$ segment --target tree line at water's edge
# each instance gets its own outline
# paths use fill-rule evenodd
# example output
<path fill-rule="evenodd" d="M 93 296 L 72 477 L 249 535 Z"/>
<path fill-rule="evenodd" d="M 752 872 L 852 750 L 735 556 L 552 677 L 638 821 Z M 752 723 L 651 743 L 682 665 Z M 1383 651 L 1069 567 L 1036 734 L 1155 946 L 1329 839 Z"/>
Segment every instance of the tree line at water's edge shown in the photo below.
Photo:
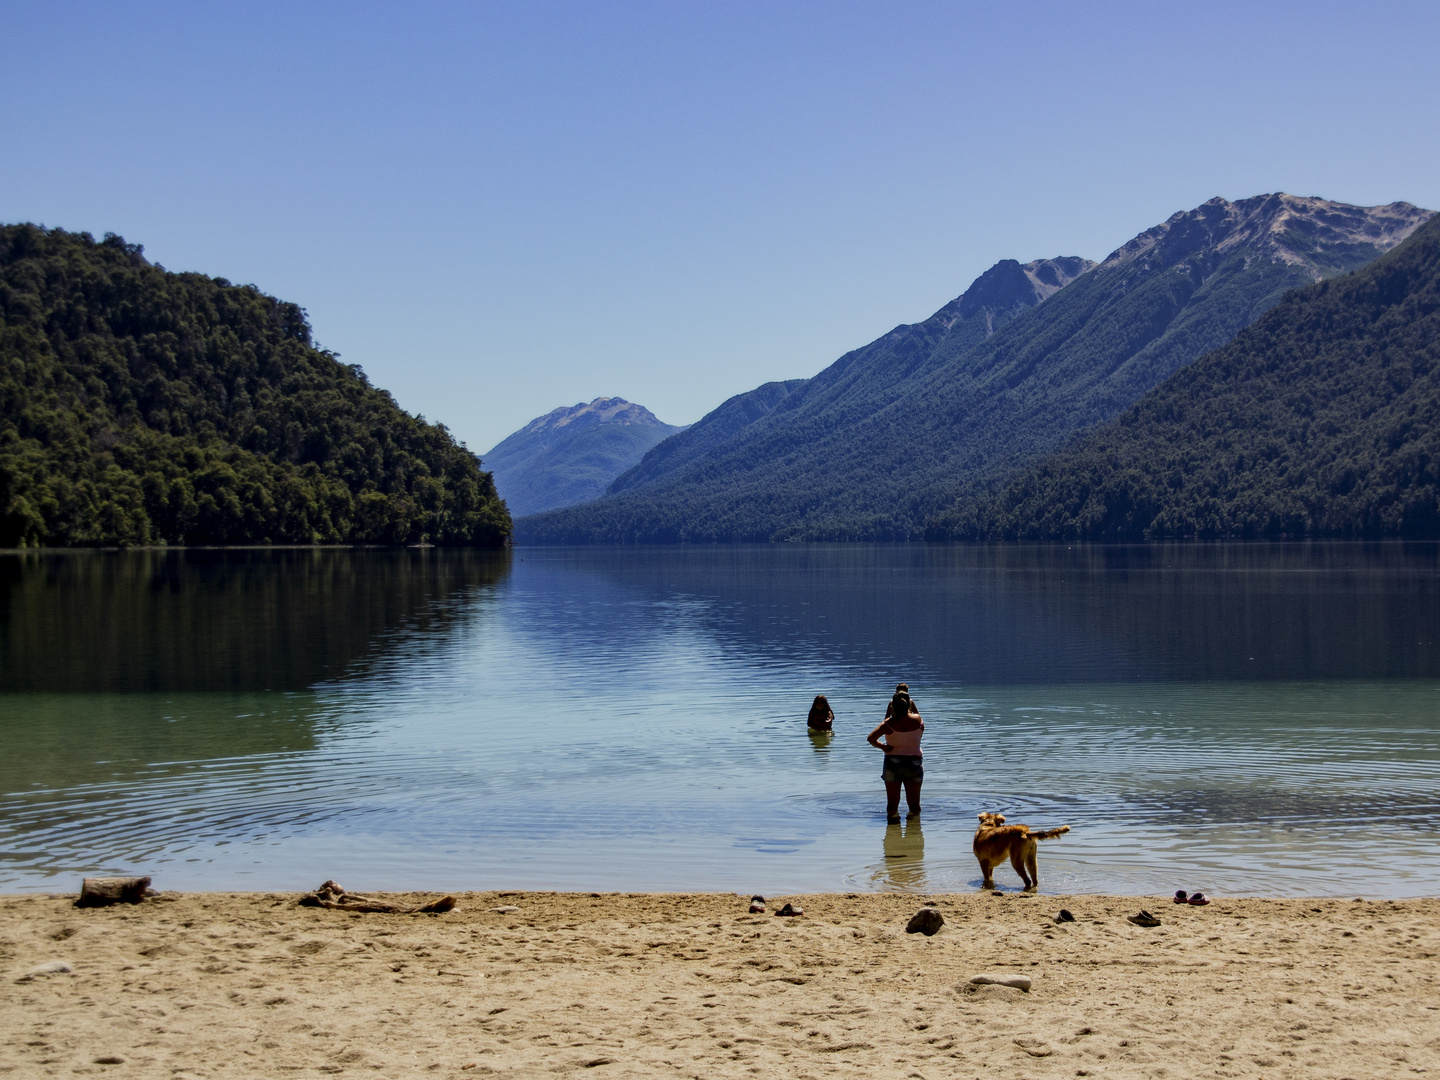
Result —
<path fill-rule="evenodd" d="M 512 521 L 481 462 L 444 428 L 403 412 L 388 392 L 370 385 L 363 372 L 313 344 L 304 311 L 254 288 L 195 273 L 172 273 L 143 259 L 142 249 L 110 234 L 103 239 L 25 224 L 0 227 L 0 547 L 174 544 L 427 543 L 500 547 L 508 542 Z"/>
<path fill-rule="evenodd" d="M 1232 342 L 1185 367 L 1118 417 L 1026 470 L 989 495 L 968 499 L 931 521 L 926 535 L 933 539 L 1135 541 L 1175 538 L 1440 537 L 1440 223 L 1437 217 L 1394 250 L 1360 271 L 1294 291 Z"/>

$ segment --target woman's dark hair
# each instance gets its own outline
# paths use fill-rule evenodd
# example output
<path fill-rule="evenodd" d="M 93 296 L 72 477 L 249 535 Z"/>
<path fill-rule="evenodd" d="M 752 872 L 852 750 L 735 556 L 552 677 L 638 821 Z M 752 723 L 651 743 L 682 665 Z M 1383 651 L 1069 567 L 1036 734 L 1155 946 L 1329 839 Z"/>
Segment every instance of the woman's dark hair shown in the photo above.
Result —
<path fill-rule="evenodd" d="M 890 718 L 893 720 L 907 717 L 912 705 L 908 692 L 897 690 L 892 699 L 890 710 Z"/>
<path fill-rule="evenodd" d="M 808 717 L 809 721 L 827 721 L 830 711 L 828 701 L 825 695 L 817 695 L 810 709 Z"/>

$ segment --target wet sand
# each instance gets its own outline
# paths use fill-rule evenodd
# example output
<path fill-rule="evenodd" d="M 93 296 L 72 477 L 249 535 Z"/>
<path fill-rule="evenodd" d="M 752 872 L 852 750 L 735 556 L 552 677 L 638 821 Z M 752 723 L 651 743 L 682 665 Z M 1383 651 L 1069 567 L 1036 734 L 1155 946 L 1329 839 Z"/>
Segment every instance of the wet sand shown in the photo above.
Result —
<path fill-rule="evenodd" d="M 77 911 L 66 897 L 0 896 L 0 1073 L 17 1076 L 203 1077 L 349 1075 L 360 1076 L 794 1077 L 1400 1077 L 1440 1072 L 1440 900 L 1383 901 L 1218 899 L 1205 908 L 1177 907 L 1168 898 L 932 896 L 947 922 L 934 938 L 903 933 L 922 898 L 898 894 L 769 897 L 772 911 L 787 899 L 805 907 L 802 919 L 747 915 L 745 898 L 716 894 L 461 894 L 457 911 L 438 915 L 362 914 L 298 907 L 296 894 L 164 894 L 139 906 Z M 973 988 L 969 978 L 982 972 L 1029 975 L 1034 989 Z M 1163 920 L 1159 929 L 1140 929 L 1124 919 L 1143 905 Z M 29 969 L 60 959 L 74 972 L 22 979 Z M 1062 906 L 1077 916 L 1071 925 L 1050 921 Z"/>

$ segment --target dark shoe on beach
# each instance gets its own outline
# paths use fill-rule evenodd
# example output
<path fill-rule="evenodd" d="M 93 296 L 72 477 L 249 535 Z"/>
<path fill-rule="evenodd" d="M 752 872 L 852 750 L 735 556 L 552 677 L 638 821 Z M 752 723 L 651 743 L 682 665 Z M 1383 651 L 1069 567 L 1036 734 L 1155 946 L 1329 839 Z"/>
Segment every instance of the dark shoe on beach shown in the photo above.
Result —
<path fill-rule="evenodd" d="M 1195 892 L 1189 898 L 1187 903 L 1191 905 L 1200 906 L 1206 905 L 1210 903 L 1209 899 L 1201 892 Z"/>
<path fill-rule="evenodd" d="M 801 916 L 804 914 L 803 909 L 793 905 L 787 902 L 782 908 L 775 912 L 776 916 L 786 917 Z"/>
<path fill-rule="evenodd" d="M 764 896 L 756 895 L 752 897 L 749 908 L 749 913 L 755 914 L 764 913 L 766 909 Z"/>
<path fill-rule="evenodd" d="M 1127 917 L 1127 921 L 1138 926 L 1150 928 L 1161 925 L 1160 921 L 1147 911 L 1142 909 L 1138 914 Z"/>
<path fill-rule="evenodd" d="M 1188 902 L 1187 892 L 1183 890 L 1177 890 L 1174 895 L 1174 903 L 1179 904 L 1183 904 Z"/>
<path fill-rule="evenodd" d="M 1066 909 L 1061 909 L 1054 919 L 1056 923 L 1076 922 L 1074 915 Z"/>

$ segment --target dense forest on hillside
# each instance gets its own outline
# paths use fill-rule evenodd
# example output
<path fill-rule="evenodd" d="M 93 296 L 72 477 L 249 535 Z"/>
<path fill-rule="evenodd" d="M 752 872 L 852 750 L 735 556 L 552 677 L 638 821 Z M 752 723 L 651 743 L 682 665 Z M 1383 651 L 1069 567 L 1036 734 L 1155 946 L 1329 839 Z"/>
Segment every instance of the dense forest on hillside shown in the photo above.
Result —
<path fill-rule="evenodd" d="M 932 538 L 1130 540 L 1171 538 L 1440 537 L 1440 220 L 1432 220 L 1398 248 L 1362 270 L 1297 291 L 1225 346 L 1177 373 L 1116 419 L 1021 475 L 994 496 L 970 501 L 931 523 Z"/>
<path fill-rule="evenodd" d="M 389 393 L 370 385 L 362 372 L 313 345 L 303 310 L 246 286 L 194 273 L 170 273 L 144 259 L 141 248 L 110 234 L 98 243 L 89 235 L 17 224 L 0 228 L 0 546 L 297 543 L 417 543 L 503 546 L 510 533 L 510 517 L 479 461 L 444 429 L 401 411 Z"/>
<path fill-rule="evenodd" d="M 707 421 L 656 447 L 638 467 L 612 484 L 613 495 L 589 504 L 525 518 L 517 523 L 517 538 L 526 543 L 613 543 L 818 540 L 902 540 L 920 538 L 928 521 L 964 497 L 1003 482 L 1083 431 L 1111 419 L 1180 368 L 1228 341 L 1293 289 L 1366 264 L 1408 236 L 1430 213 L 1404 203 L 1368 208 L 1276 193 L 1236 202 L 1217 199 L 1176 215 L 1118 248 L 1098 267 L 1074 258 L 996 264 L 960 297 L 923 322 L 902 326 L 836 361 L 726 440 L 672 467 L 661 459 L 673 446 L 698 441 Z"/>

